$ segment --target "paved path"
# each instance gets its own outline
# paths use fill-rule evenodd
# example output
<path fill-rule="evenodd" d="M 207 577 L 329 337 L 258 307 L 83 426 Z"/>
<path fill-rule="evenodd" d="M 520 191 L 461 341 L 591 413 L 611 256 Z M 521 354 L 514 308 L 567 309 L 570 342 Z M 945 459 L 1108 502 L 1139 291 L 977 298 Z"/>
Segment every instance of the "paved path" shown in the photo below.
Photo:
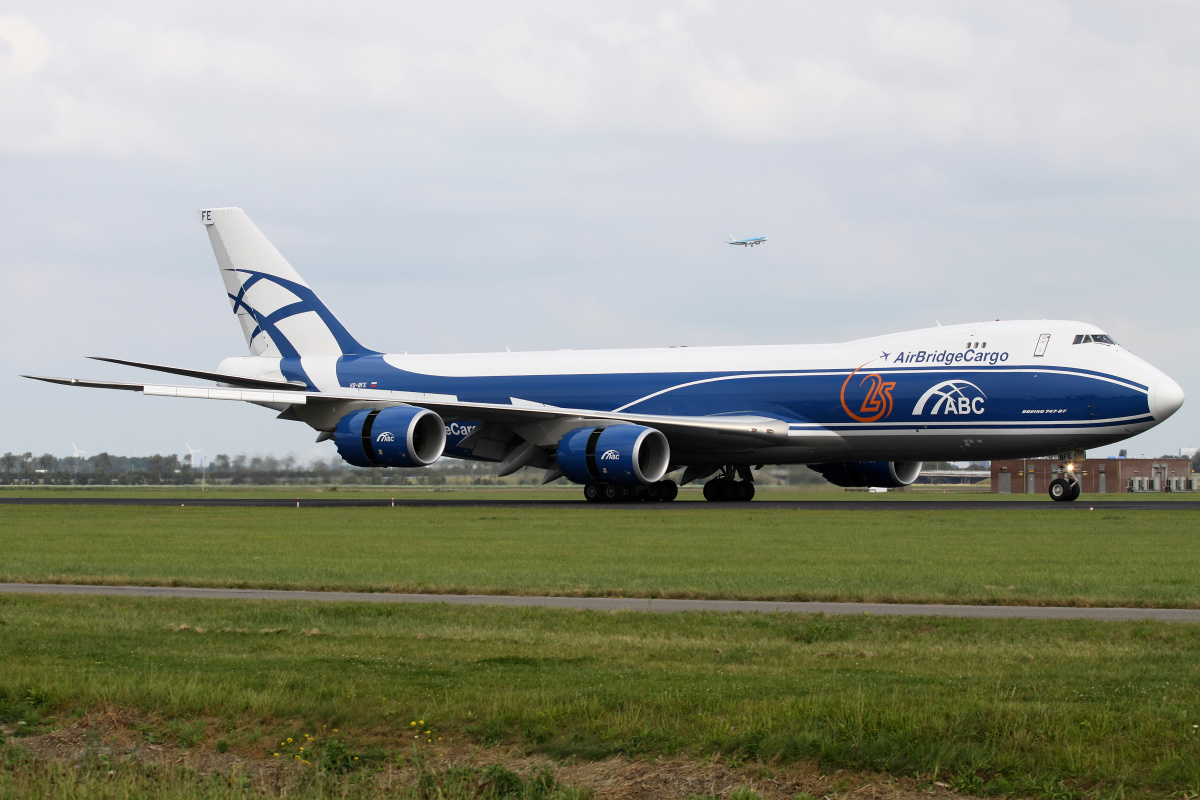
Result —
<path fill-rule="evenodd" d="M 1004 500 L 889 500 L 883 499 L 826 501 L 761 499 L 750 502 L 725 503 L 691 502 L 617 504 L 612 506 L 587 504 L 583 499 L 545 500 L 491 499 L 331 498 L 318 497 L 253 499 L 249 498 L 160 497 L 146 498 L 103 497 L 0 497 L 0 505 L 172 506 L 345 508 L 368 507 L 493 508 L 579 508 L 583 507 L 672 511 L 697 511 L 727 509 L 844 510 L 977 511 L 1005 509 L 1070 511 L 1107 510 L 1149 510 L 1200 511 L 1200 501 L 1126 500 L 1096 500 L 1089 504 L 1086 496 L 1075 502 Z"/>
<path fill-rule="evenodd" d="M 1149 620 L 1200 623 L 1200 609 L 1088 608 L 1012 606 L 746 601 L 573 597 L 454 595 L 203 588 L 0 583 L 0 593 L 93 595 L 294 601 L 400 603 L 442 603 L 452 605 L 490 605 L 510 607 L 540 607 L 614 611 L 621 610 L 663 612 L 697 611 L 774 613 L 779 612 L 837 615 L 869 614 L 895 616 L 925 616 L 977 618 L 1066 619 L 1114 621 Z"/>

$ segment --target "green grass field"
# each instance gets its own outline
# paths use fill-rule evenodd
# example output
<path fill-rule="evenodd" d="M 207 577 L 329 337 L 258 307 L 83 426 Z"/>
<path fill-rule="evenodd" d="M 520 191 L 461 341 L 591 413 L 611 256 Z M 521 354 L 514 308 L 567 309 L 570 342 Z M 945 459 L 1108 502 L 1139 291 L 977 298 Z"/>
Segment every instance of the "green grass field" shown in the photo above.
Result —
<path fill-rule="evenodd" d="M 137 738 L 194 754 L 220 752 L 259 762 L 302 756 L 311 772 L 371 774 L 403 760 L 473 743 L 511 745 L 559 759 L 683 754 L 776 765 L 811 760 L 827 771 L 846 769 L 921 777 L 963 792 L 1052 798 L 1193 796 L 1200 788 L 1200 636 L 1195 626 L 1147 623 L 1123 624 L 721 614 L 660 615 L 553 610 L 153 599 L 0 596 L 0 722 L 18 731 L 0 774 L 0 796 L 13 796 L 36 775 L 13 748 L 45 731 L 121 717 Z M 110 758 L 101 765 L 132 781 L 142 768 Z"/>
<path fill-rule="evenodd" d="M 1200 607 L 1200 511 L 1069 511 L 1013 509 L 905 511 L 710 509 L 695 513 L 658 510 L 651 507 L 318 509 L 36 506 L 0 508 L 0 580 L 345 590 L 912 602 Z"/>
<path fill-rule="evenodd" d="M 667 615 L 527 609 L 0 595 L 0 797 L 259 797 L 570 798 L 587 796 L 586 787 L 462 759 L 469 753 L 532 753 L 568 771 L 599 757 L 676 758 L 697 766 L 718 759 L 752 778 L 810 764 L 831 777 L 812 794 L 850 798 L 879 774 L 920 787 L 1043 798 L 1200 797 L 1200 625 L 688 613 Z M 975 508 L 908 511 L 724 508 L 689 511 L 577 506 L 540 508 L 400 508 L 0 507 L 0 580 L 513 593 L 1199 607 L 1200 512 Z M 74 742 L 67 760 L 35 749 L 57 737 Z M 170 755 L 167 767 L 145 763 L 145 747 Z"/>

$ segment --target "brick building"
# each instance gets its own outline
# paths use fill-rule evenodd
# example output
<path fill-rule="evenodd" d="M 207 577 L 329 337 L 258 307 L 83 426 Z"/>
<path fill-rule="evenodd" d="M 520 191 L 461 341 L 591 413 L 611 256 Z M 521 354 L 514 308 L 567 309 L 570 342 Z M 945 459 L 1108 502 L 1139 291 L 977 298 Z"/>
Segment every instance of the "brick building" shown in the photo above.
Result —
<path fill-rule="evenodd" d="M 1105 459 L 1085 459 L 1075 463 L 1075 471 L 1080 480 L 1082 493 L 1116 493 L 1129 492 L 1200 491 L 1200 475 L 1191 472 L 1191 461 L 1185 458 L 1134 459 L 1130 458 L 1109 458 Z M 1035 458 L 991 461 L 991 489 L 993 493 L 1047 493 L 1050 481 L 1057 477 L 1058 458 Z"/>

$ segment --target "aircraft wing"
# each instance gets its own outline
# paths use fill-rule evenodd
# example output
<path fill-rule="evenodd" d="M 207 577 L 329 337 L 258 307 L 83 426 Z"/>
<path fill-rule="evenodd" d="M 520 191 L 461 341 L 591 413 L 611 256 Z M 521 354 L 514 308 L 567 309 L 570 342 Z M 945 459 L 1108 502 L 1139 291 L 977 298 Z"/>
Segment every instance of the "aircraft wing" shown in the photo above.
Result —
<path fill-rule="evenodd" d="M 661 431 L 673 445 L 705 449 L 730 449 L 789 443 L 789 422 L 757 413 L 704 416 L 650 415 L 548 406 L 512 398 L 512 404 L 462 402 L 453 396 L 410 392 L 345 388 L 332 392 L 215 387 L 119 382 L 26 375 L 22 377 L 65 385 L 141 392 L 148 396 L 173 397 L 250 402 L 283 411 L 291 419 L 301 419 L 322 430 L 331 430 L 333 425 L 322 425 L 314 420 L 327 419 L 333 422 L 345 413 L 358 408 L 390 405 L 412 405 L 432 410 L 447 420 L 478 421 L 502 430 L 506 429 L 543 448 L 553 446 L 568 430 L 588 424 L 603 424 L 607 422 L 629 422 L 653 427 Z"/>

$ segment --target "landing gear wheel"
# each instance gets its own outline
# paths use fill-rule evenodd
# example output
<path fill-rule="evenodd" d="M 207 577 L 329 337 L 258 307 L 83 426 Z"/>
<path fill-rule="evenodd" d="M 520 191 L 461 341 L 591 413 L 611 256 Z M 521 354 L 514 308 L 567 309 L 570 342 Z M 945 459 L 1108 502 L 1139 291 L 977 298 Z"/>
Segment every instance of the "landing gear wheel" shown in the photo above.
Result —
<path fill-rule="evenodd" d="M 755 489 L 753 483 L 725 478 L 717 478 L 706 483 L 704 487 L 704 496 L 706 500 L 716 502 L 743 502 L 751 500 L 755 494 Z"/>
<path fill-rule="evenodd" d="M 585 501 L 593 503 L 602 501 L 601 487 L 595 484 L 587 484 L 584 488 Z"/>
<path fill-rule="evenodd" d="M 1056 478 L 1050 482 L 1048 492 L 1052 500 L 1057 501 L 1069 501 L 1073 499 L 1071 483 L 1062 478 Z"/>
<path fill-rule="evenodd" d="M 1071 487 L 1070 494 L 1068 499 L 1071 501 L 1077 500 L 1081 493 L 1081 482 L 1077 480 L 1071 483 Z"/>
<path fill-rule="evenodd" d="M 659 502 L 662 498 L 662 488 L 661 483 L 654 483 L 643 487 L 639 494 L 639 499 L 648 502 Z"/>
<path fill-rule="evenodd" d="M 602 491 L 603 493 L 604 502 L 617 502 L 622 499 L 621 491 L 621 487 L 610 484 L 605 484 Z"/>
<path fill-rule="evenodd" d="M 661 502 L 672 502 L 678 497 L 678 485 L 671 479 L 660 481 L 661 492 L 660 497 Z"/>

